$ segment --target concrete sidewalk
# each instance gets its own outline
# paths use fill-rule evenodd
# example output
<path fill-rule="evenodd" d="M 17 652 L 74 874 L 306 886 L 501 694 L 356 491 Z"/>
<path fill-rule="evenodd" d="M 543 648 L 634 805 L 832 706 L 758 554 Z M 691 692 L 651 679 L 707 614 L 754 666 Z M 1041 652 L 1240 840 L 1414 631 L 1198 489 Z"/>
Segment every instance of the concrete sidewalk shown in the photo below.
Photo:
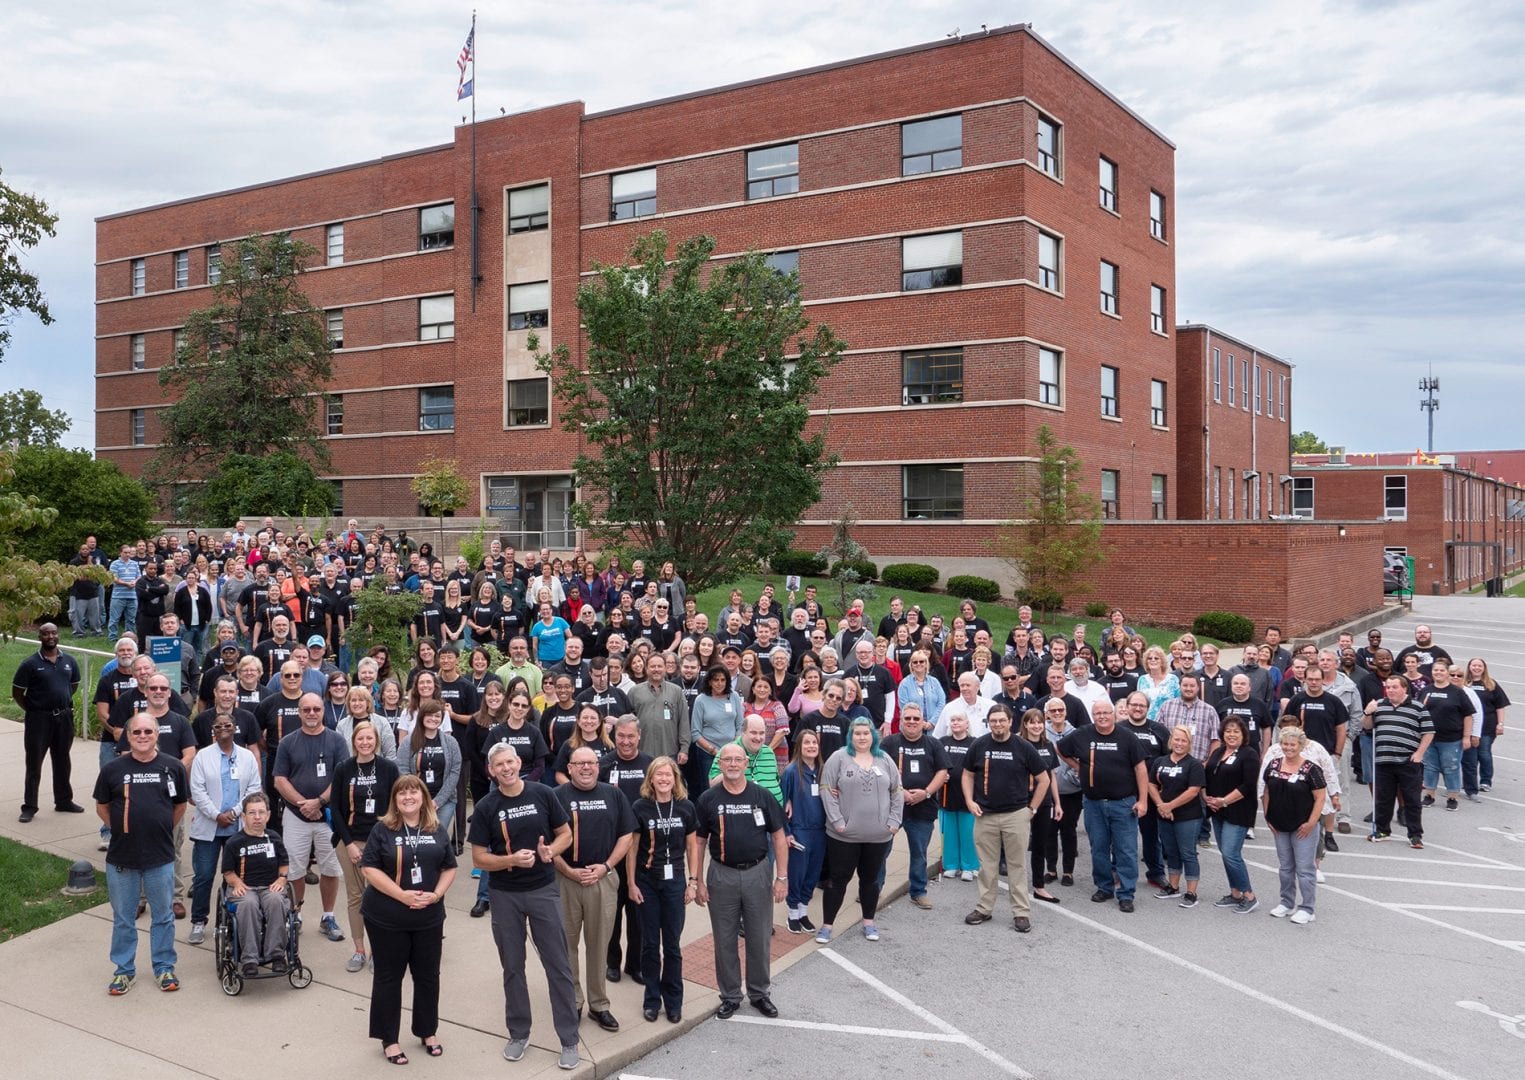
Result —
<path fill-rule="evenodd" d="M 10 1080 L 55 1080 L 60 1076 L 268 1078 L 274 1070 L 334 1078 L 374 1074 L 387 1065 L 366 1033 L 371 981 L 368 973 L 346 973 L 351 942 L 331 943 L 310 929 L 302 937 L 302 960 L 316 975 L 310 988 L 293 991 L 284 980 L 256 981 L 235 999 L 224 996 L 216 979 L 212 945 L 186 945 L 189 921 L 176 922 L 180 992 L 162 994 L 148 977 L 147 916 L 139 921 L 139 978 L 130 995 L 109 998 L 111 910 L 104 905 L 0 945 L 0 1027 L 13 1033 L 1 1072 Z M 505 1039 L 501 974 L 488 919 L 469 919 L 476 882 L 469 876 L 469 851 L 449 895 L 442 973 L 440 1038 L 447 1051 L 438 1064 L 426 1056 L 403 1024 L 404 1046 L 415 1070 L 446 1067 L 453 1073 L 504 1070 L 518 1076 L 607 1077 L 711 1016 L 716 1006 L 708 916 L 704 908 L 690 906 L 683 940 L 686 975 L 684 1017 L 681 1024 L 647 1023 L 641 1015 L 642 988 L 627 977 L 609 988 L 611 1011 L 622 1024 L 618 1033 L 607 1033 L 585 1018 L 580 1027 L 582 1066 L 569 1074 L 556 1069 L 557 1046 L 543 974 L 532 956 L 528 969 L 535 1019 L 530 1052 L 514 1066 L 500 1058 Z M 21 724 L 0 719 L 0 834 L 61 856 L 103 866 L 96 816 L 54 813 L 49 770 L 45 768 L 39 815 L 27 826 L 18 823 L 23 761 Z M 786 933 L 782 904 L 775 909 L 774 974 L 814 951 L 813 938 Z M 90 808 L 99 754 L 95 743 L 76 741 L 72 752 L 75 799 Z M 907 891 L 905 844 L 899 842 L 888 867 L 884 904 Z M 791 1002 L 780 999 L 778 1005 L 787 1018 Z M 848 926 L 849 904 L 838 929 Z"/>

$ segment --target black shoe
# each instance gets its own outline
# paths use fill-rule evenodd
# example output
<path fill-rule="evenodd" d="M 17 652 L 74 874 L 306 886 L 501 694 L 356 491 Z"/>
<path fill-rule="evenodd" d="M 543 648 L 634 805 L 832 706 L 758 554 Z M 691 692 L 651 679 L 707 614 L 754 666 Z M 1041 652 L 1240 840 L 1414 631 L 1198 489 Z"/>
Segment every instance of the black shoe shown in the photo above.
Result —
<path fill-rule="evenodd" d="M 1125 913 L 1132 913 L 1135 909 L 1133 900 L 1119 900 L 1119 910 Z"/>
<path fill-rule="evenodd" d="M 78 804 L 71 801 L 67 803 L 58 805 L 55 808 L 56 812 L 69 813 L 85 813 L 84 808 Z"/>
<path fill-rule="evenodd" d="M 800 919 L 791 915 L 787 921 L 787 929 L 792 934 L 803 934 L 804 930 Z"/>
<path fill-rule="evenodd" d="M 596 1011 L 590 1010 L 588 1016 L 603 1029 L 610 1032 L 617 1032 L 621 1026 L 607 1009 Z"/>
<path fill-rule="evenodd" d="M 246 979 L 251 979 L 257 977 L 258 973 L 258 966 L 254 963 L 248 962 L 243 964 L 241 969 L 242 977 Z"/>
<path fill-rule="evenodd" d="M 779 1011 L 769 997 L 763 997 L 752 1001 L 751 1004 L 761 1013 L 766 1017 L 772 1019 L 778 1017 Z"/>
<path fill-rule="evenodd" d="M 488 899 L 479 899 L 474 904 L 470 910 L 469 915 L 473 918 L 480 918 L 487 914 L 490 905 Z"/>
<path fill-rule="evenodd" d="M 1157 889 L 1170 889 L 1168 881 L 1163 878 L 1151 877 L 1146 877 L 1146 884 Z"/>
<path fill-rule="evenodd" d="M 1435 805 L 1435 799 L 1433 795 L 1425 794 L 1422 799 L 1422 807 L 1431 807 Z"/>
<path fill-rule="evenodd" d="M 1097 890 L 1092 894 L 1090 899 L 1094 903 L 1104 903 L 1113 899 L 1113 894 L 1101 890 Z"/>
<path fill-rule="evenodd" d="M 606 978 L 608 982 L 615 983 L 620 982 L 622 976 L 621 969 L 617 966 L 608 966 L 606 969 Z"/>
<path fill-rule="evenodd" d="M 623 971 L 635 984 L 645 986 L 645 980 L 642 974 L 637 970 L 627 969 Z"/>
<path fill-rule="evenodd" d="M 1326 833 L 1324 836 L 1324 842 L 1326 851 L 1339 852 L 1339 846 L 1332 834 Z"/>
<path fill-rule="evenodd" d="M 1060 883 L 1063 886 L 1074 886 L 1074 876 L 1070 873 L 1061 874 Z"/>
<path fill-rule="evenodd" d="M 648 1006 L 643 1009 L 643 1018 L 648 1022 L 654 1022 L 658 1019 L 659 1011 L 657 1008 Z"/>
<path fill-rule="evenodd" d="M 681 1008 L 672 1007 L 667 1009 L 666 1016 L 669 1022 L 675 1024 L 681 1022 L 682 1018 Z"/>
<path fill-rule="evenodd" d="M 282 957 L 277 957 L 270 962 L 271 970 L 277 974 L 283 974 L 287 972 L 288 968 L 287 961 Z"/>
<path fill-rule="evenodd" d="M 798 919 L 804 933 L 815 933 L 818 928 L 814 925 L 807 915 L 801 915 Z"/>
<path fill-rule="evenodd" d="M 34 819 L 36 811 L 24 808 L 20 811 L 19 818 L 19 822 L 24 824 L 29 823 Z"/>
<path fill-rule="evenodd" d="M 739 1009 L 741 1003 L 724 1000 L 722 1000 L 717 1010 L 716 1015 L 718 1019 L 728 1019 L 734 1015 Z"/>

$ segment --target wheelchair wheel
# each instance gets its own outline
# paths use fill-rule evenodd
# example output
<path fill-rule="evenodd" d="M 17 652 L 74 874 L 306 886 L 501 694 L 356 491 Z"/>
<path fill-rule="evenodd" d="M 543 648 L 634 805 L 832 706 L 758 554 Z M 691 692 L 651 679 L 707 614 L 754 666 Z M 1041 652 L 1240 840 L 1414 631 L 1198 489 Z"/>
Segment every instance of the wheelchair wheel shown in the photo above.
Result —
<path fill-rule="evenodd" d="M 314 980 L 314 975 L 311 969 L 301 965 L 297 965 L 288 971 L 288 980 L 292 989 L 306 989 Z"/>
<path fill-rule="evenodd" d="M 238 996 L 242 991 L 244 984 L 242 977 L 232 965 L 228 965 L 223 968 L 220 984 L 225 995 L 232 997 Z"/>

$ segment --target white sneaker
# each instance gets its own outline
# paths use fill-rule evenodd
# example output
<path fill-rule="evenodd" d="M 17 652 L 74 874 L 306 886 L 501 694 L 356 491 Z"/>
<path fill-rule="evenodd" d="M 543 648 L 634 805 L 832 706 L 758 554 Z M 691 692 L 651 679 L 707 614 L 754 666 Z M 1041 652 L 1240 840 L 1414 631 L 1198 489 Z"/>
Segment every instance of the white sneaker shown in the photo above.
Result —
<path fill-rule="evenodd" d="M 966 882 L 972 882 L 977 878 L 973 871 L 964 870 L 961 875 L 961 879 Z"/>
<path fill-rule="evenodd" d="M 1315 879 L 1317 884 L 1323 884 L 1325 880 L 1324 872 L 1320 869 L 1316 869 Z"/>
<path fill-rule="evenodd" d="M 1304 909 L 1298 909 L 1291 917 L 1291 923 L 1298 925 L 1306 925 L 1315 921 L 1315 914 Z"/>
<path fill-rule="evenodd" d="M 959 876 L 957 871 L 951 870 L 945 870 L 941 875 L 942 878 L 946 880 L 951 880 L 955 879 Z"/>
<path fill-rule="evenodd" d="M 1291 914 L 1293 909 L 1283 904 L 1279 904 L 1269 912 L 1271 917 L 1276 918 L 1284 918 Z"/>

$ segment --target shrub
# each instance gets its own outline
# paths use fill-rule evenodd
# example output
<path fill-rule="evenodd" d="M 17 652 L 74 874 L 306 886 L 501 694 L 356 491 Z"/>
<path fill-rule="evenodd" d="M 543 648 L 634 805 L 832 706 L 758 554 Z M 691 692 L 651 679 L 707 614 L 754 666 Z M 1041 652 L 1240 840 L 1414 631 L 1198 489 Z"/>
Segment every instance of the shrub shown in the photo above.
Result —
<path fill-rule="evenodd" d="M 974 575 L 955 575 L 947 580 L 946 589 L 949 594 L 962 598 L 966 598 L 979 602 L 993 602 L 1000 599 L 1000 588 L 994 580 Z"/>
<path fill-rule="evenodd" d="M 879 576 L 879 569 L 873 561 L 866 559 L 844 559 L 837 562 L 831 567 L 829 576 L 834 579 L 841 577 L 848 569 L 857 573 L 857 581 L 866 582 L 877 580 Z"/>
<path fill-rule="evenodd" d="M 1254 633 L 1254 624 L 1250 619 L 1232 612 L 1218 611 L 1204 612 L 1193 621 L 1192 630 L 1194 634 L 1214 638 L 1228 644 L 1242 644 L 1250 641 Z"/>
<path fill-rule="evenodd" d="M 1047 613 L 1056 612 L 1060 609 L 1063 603 L 1063 596 L 1055 589 L 1039 586 L 1022 588 L 1016 591 L 1016 596 L 1019 601 L 1041 612 Z"/>
<path fill-rule="evenodd" d="M 774 574 L 785 575 L 795 574 L 804 577 L 820 577 L 825 575 L 827 568 L 827 560 L 819 553 L 795 549 L 791 549 L 775 554 L 770 560 L 770 565 Z"/>
<path fill-rule="evenodd" d="M 906 563 L 885 565 L 879 578 L 885 586 L 916 591 L 925 591 L 936 583 L 940 575 L 936 568 L 927 564 Z"/>
<path fill-rule="evenodd" d="M 1108 616 L 1110 611 L 1110 607 L 1107 603 L 1100 601 L 1091 601 L 1086 604 L 1084 608 L 1085 615 L 1089 618 L 1103 618 Z"/>

